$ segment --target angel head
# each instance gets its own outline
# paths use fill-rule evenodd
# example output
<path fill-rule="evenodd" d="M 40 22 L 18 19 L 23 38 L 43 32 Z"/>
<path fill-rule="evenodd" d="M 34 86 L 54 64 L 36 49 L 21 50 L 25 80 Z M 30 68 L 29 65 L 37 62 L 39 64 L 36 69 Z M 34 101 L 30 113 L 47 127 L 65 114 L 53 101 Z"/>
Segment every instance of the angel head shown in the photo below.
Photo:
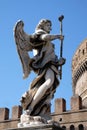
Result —
<path fill-rule="evenodd" d="M 49 32 L 53 29 L 51 29 L 52 24 L 50 20 L 46 19 L 41 19 L 36 27 L 35 31 L 36 29 L 36 31 L 40 29 L 46 31 L 44 32 L 51 33 Z"/>

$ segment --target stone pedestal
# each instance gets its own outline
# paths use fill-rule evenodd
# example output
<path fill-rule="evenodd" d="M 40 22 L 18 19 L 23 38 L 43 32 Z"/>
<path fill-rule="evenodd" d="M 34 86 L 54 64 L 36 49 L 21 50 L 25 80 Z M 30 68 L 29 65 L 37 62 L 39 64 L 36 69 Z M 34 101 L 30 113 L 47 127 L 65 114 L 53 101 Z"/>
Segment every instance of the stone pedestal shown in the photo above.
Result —
<path fill-rule="evenodd" d="M 11 128 L 5 130 L 63 130 L 61 127 L 54 124 L 45 124 L 41 125 L 38 125 L 29 127 L 17 128 Z"/>

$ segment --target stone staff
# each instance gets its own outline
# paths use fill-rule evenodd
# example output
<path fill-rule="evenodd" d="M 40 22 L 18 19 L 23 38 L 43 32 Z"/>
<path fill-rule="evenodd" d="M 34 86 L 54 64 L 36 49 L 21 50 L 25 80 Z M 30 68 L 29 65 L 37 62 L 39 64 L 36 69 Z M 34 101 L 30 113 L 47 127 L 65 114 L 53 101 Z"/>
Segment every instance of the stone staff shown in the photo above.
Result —
<path fill-rule="evenodd" d="M 64 16 L 62 14 L 59 18 L 60 24 L 60 35 L 62 35 L 63 31 L 62 21 L 64 18 Z M 62 58 L 63 52 L 63 40 L 61 40 L 60 47 L 60 58 Z M 60 79 L 62 79 L 62 64 L 60 67 Z"/>

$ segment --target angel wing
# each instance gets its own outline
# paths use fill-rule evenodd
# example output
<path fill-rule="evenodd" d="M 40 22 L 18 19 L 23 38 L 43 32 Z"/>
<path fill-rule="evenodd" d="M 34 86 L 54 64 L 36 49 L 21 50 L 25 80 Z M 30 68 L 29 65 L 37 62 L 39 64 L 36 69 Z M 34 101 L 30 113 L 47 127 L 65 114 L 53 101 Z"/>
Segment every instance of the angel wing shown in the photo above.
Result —
<path fill-rule="evenodd" d="M 14 28 L 14 36 L 17 48 L 17 50 L 19 57 L 21 61 L 23 72 L 23 78 L 27 78 L 30 73 L 31 69 L 32 70 L 30 66 L 29 65 L 31 61 L 30 57 L 28 53 L 28 51 L 31 51 L 32 49 L 32 47 L 30 43 L 30 39 L 29 35 L 26 34 L 23 29 L 24 25 L 23 21 L 21 20 L 17 22 Z"/>

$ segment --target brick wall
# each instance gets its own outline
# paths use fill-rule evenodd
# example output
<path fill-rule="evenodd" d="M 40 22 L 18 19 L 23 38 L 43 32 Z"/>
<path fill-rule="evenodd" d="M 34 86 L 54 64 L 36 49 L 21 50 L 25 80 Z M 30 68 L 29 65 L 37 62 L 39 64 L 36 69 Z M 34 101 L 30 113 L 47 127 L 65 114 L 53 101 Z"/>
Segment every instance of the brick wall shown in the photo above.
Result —
<path fill-rule="evenodd" d="M 9 116 L 10 115 L 9 110 L 8 108 L 0 108 L 0 130 L 2 130 L 8 128 L 16 128 L 18 123 L 20 119 L 20 115 L 22 114 L 22 107 L 20 106 L 13 106 L 12 109 L 11 120 Z"/>
<path fill-rule="evenodd" d="M 74 130 L 75 127 L 75 130 L 86 130 L 87 128 L 87 109 L 83 109 L 82 106 L 82 100 L 80 96 L 76 95 L 77 96 L 72 96 L 71 99 L 71 103 L 70 101 L 71 106 L 71 110 L 66 110 L 66 100 L 64 98 L 60 98 L 55 100 L 55 112 L 50 115 L 52 115 L 52 119 L 58 122 L 59 122 L 61 127 L 65 129 L 63 130 Z M 9 117 L 9 109 L 7 108 L 0 108 L 0 130 L 3 130 L 7 128 L 17 128 L 17 124 L 19 123 L 21 114 L 22 114 L 22 107 L 20 106 L 13 106 L 12 108 L 12 112 L 10 120 Z"/>
<path fill-rule="evenodd" d="M 83 109 L 82 106 L 82 100 L 80 96 L 76 95 L 77 96 L 72 96 L 71 99 L 71 103 L 70 101 L 71 106 L 71 110 L 68 110 L 67 112 L 66 107 L 66 103 L 65 99 L 61 98 L 62 99 L 56 99 L 55 102 L 55 111 L 56 112 L 52 113 L 52 116 L 53 120 L 57 121 L 61 124 L 59 125 L 65 129 L 63 130 L 75 130 L 73 129 L 77 130 L 75 129 L 79 130 L 83 130 L 85 129 L 86 130 L 87 126 L 87 109 Z M 82 129 L 83 126 L 84 129 Z M 72 127 L 74 128 L 71 128 Z"/>

